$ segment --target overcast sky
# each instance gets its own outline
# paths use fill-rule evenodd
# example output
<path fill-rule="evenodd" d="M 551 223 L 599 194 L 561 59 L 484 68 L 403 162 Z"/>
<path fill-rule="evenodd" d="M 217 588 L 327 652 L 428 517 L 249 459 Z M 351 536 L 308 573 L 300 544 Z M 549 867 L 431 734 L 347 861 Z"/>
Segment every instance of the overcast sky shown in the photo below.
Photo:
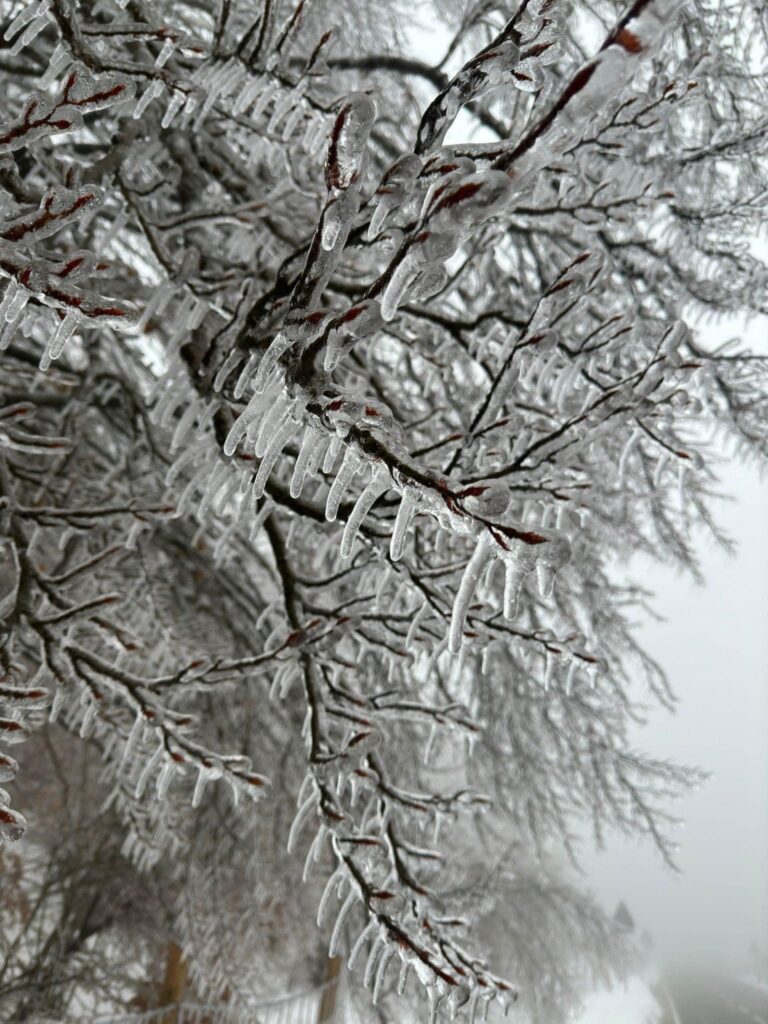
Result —
<path fill-rule="evenodd" d="M 705 767 L 715 776 L 678 806 L 687 826 L 680 832 L 679 877 L 664 868 L 650 848 L 616 840 L 605 854 L 589 863 L 589 881 L 610 904 L 623 897 L 639 924 L 648 928 L 666 955 L 692 955 L 738 967 L 751 940 L 759 940 L 768 955 L 768 482 L 753 468 L 731 464 L 722 468 L 723 487 L 735 500 L 721 505 L 717 519 L 738 542 L 739 554 L 731 558 L 714 544 L 702 542 L 699 549 L 706 582 L 703 588 L 656 565 L 642 565 L 644 585 L 656 591 L 654 606 L 667 621 L 644 624 L 641 634 L 648 650 L 664 667 L 681 702 L 675 717 L 659 711 L 637 735 L 638 745 L 652 753 Z"/>

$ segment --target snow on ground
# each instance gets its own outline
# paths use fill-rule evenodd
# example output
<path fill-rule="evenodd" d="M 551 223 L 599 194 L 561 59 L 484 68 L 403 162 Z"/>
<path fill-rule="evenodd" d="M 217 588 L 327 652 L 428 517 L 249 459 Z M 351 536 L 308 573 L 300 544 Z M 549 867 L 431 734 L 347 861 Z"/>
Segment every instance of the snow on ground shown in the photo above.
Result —
<path fill-rule="evenodd" d="M 646 983 L 639 978 L 635 977 L 614 989 L 595 992 L 589 998 L 583 1013 L 573 1024 L 659 1024 L 661 1017 L 661 1010 Z"/>

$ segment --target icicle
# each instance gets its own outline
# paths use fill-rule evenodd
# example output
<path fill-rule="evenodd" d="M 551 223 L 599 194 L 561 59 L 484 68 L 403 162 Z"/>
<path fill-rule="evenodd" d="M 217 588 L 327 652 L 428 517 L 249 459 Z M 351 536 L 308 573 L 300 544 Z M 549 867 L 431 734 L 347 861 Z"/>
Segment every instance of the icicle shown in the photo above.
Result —
<path fill-rule="evenodd" d="M 623 485 L 626 468 L 629 457 L 641 434 L 639 429 L 635 428 L 631 432 L 625 444 L 620 457 L 618 467 L 618 478 L 619 486 Z"/>
<path fill-rule="evenodd" d="M 186 97 L 184 93 L 180 91 L 174 91 L 171 99 L 161 121 L 161 126 L 164 130 L 170 127 L 174 119 L 186 101 Z"/>
<path fill-rule="evenodd" d="M 295 817 L 290 830 L 287 845 L 287 852 L 292 854 L 302 828 L 312 812 L 317 806 L 317 795 L 314 789 L 301 805 Z"/>
<path fill-rule="evenodd" d="M 216 455 L 207 458 L 204 462 L 193 474 L 183 489 L 176 502 L 176 519 L 184 515 L 191 501 L 194 494 L 199 488 L 212 470 L 211 468 L 215 461 Z"/>
<path fill-rule="evenodd" d="M 48 25 L 48 20 L 46 16 L 50 5 L 48 0 L 42 0 L 42 2 L 36 5 L 33 17 L 27 26 L 9 50 L 10 56 L 15 56 L 33 41 L 37 36 Z"/>
<path fill-rule="evenodd" d="M 85 739 L 90 735 L 96 715 L 96 709 L 93 701 L 89 702 L 84 714 L 79 731 L 79 735 L 81 739 Z"/>
<path fill-rule="evenodd" d="M 422 763 L 424 767 L 428 767 L 437 738 L 438 734 L 437 723 L 433 722 L 422 755 Z"/>
<path fill-rule="evenodd" d="M 242 398 L 260 359 L 259 353 L 252 353 L 248 359 L 244 364 L 236 382 L 233 392 L 234 399 L 238 401 Z"/>
<path fill-rule="evenodd" d="M 198 511 L 198 515 L 201 520 L 204 520 L 208 510 L 212 503 L 219 489 L 224 482 L 230 468 L 228 463 L 222 462 L 215 466 L 208 476 Z"/>
<path fill-rule="evenodd" d="M 265 389 L 270 375 L 284 353 L 295 343 L 295 339 L 283 332 L 279 332 L 273 339 L 261 358 L 253 384 L 255 392 L 260 392 Z"/>
<path fill-rule="evenodd" d="M 668 464 L 670 459 L 669 453 L 664 450 L 659 454 L 654 471 L 653 484 L 655 489 L 659 487 L 664 470 Z"/>
<path fill-rule="evenodd" d="M 48 0 L 37 0 L 37 2 L 32 2 L 22 5 L 21 9 L 17 15 L 9 23 L 4 32 L 3 38 L 7 41 L 11 40 L 16 34 L 20 32 L 32 21 L 46 11 L 49 6 Z"/>
<path fill-rule="evenodd" d="M 201 803 L 205 787 L 210 778 L 208 770 L 205 766 L 200 765 L 198 769 L 198 774 L 192 798 L 192 807 L 197 808 Z"/>
<path fill-rule="evenodd" d="M 348 518 L 342 537 L 340 552 L 342 560 L 350 557 L 357 534 L 365 518 L 375 502 L 390 486 L 389 475 L 386 470 L 378 468 L 374 470 L 373 478 L 360 495 Z"/>
<path fill-rule="evenodd" d="M 417 276 L 422 268 L 418 260 L 412 254 L 406 254 L 394 271 L 388 283 L 381 301 L 381 313 L 383 320 L 388 322 L 393 319 L 399 306 L 403 302 L 406 292 Z"/>
<path fill-rule="evenodd" d="M 274 508 L 272 501 L 268 499 L 263 504 L 253 522 L 249 537 L 251 545 L 255 543 L 259 533 L 264 523 Z"/>
<path fill-rule="evenodd" d="M 275 133 L 279 124 L 293 106 L 297 99 L 295 94 L 295 90 L 286 90 L 280 98 L 274 105 L 273 111 L 267 124 L 266 131 L 270 134 Z"/>
<path fill-rule="evenodd" d="M 262 497 L 270 474 L 277 460 L 286 444 L 295 431 L 294 424 L 287 415 L 282 425 L 274 434 L 267 449 L 264 453 L 253 487 L 253 496 L 258 499 Z"/>
<path fill-rule="evenodd" d="M 309 424 L 305 429 L 298 455 L 296 461 L 290 485 L 290 493 L 293 498 L 298 498 L 302 491 L 312 456 L 324 438 L 324 434 Z"/>
<path fill-rule="evenodd" d="M 49 713 L 49 721 L 51 724 L 55 723 L 59 715 L 65 699 L 64 689 L 60 684 L 55 691 L 52 704 Z"/>
<path fill-rule="evenodd" d="M 168 61 L 174 50 L 174 41 L 170 38 L 166 38 L 161 49 L 156 58 L 154 64 L 155 68 L 162 68 Z"/>
<path fill-rule="evenodd" d="M 333 957 L 337 955 L 342 937 L 343 928 L 347 917 L 350 911 L 359 898 L 357 892 L 352 888 L 339 910 L 330 939 L 328 953 L 329 957 Z"/>
<path fill-rule="evenodd" d="M 125 211 L 121 209 L 117 214 L 103 236 L 99 239 L 96 251 L 98 255 L 105 251 L 112 242 L 122 230 L 128 222 L 128 217 Z"/>
<path fill-rule="evenodd" d="M 449 633 L 449 649 L 454 655 L 460 651 L 462 644 L 462 637 L 468 611 L 479 579 L 486 567 L 488 560 L 493 557 L 492 547 L 485 537 L 481 537 L 478 541 L 462 577 L 455 599 Z"/>
<path fill-rule="evenodd" d="M 374 607 L 377 611 L 381 609 L 384 592 L 392 577 L 392 568 L 386 564 L 379 576 L 374 598 Z"/>
<path fill-rule="evenodd" d="M 428 601 L 425 598 L 422 603 L 415 613 L 410 624 L 406 638 L 405 646 L 406 650 L 411 650 L 419 628 L 423 620 L 429 609 Z"/>
<path fill-rule="evenodd" d="M 379 936 L 371 945 L 365 967 L 363 979 L 363 984 L 366 989 L 370 988 L 374 979 L 379 957 L 383 953 L 384 943 L 383 937 Z"/>
<path fill-rule="evenodd" d="M 195 432 L 195 438 L 199 440 L 203 438 L 206 432 L 208 425 L 212 420 L 215 414 L 218 410 L 221 404 L 218 398 L 212 398 L 205 406 L 202 413 L 199 418 Z"/>
<path fill-rule="evenodd" d="M 273 438 L 280 430 L 290 414 L 290 400 L 282 393 L 264 413 L 254 447 L 254 453 L 258 458 L 262 458 L 266 452 Z"/>
<path fill-rule="evenodd" d="M 226 358 L 216 374 L 213 384 L 213 391 L 220 392 L 229 376 L 242 358 L 242 354 L 237 350 L 233 350 Z"/>
<path fill-rule="evenodd" d="M 235 100 L 232 107 L 232 115 L 236 116 L 244 112 L 253 103 L 263 86 L 263 82 L 259 79 L 255 79 L 247 84 L 241 91 L 239 95 Z"/>
<path fill-rule="evenodd" d="M 334 890 L 337 884 L 344 877 L 338 868 L 329 878 L 324 889 L 318 908 L 317 919 L 317 924 L 320 928 L 323 924 L 330 901 L 334 894 Z"/>
<path fill-rule="evenodd" d="M 19 292 L 23 290 L 15 279 L 11 279 L 7 286 L 0 304 L 0 324 L 4 323 L 6 319 L 6 312 L 9 307 Z"/>
<path fill-rule="evenodd" d="M 333 471 L 335 463 L 339 453 L 343 447 L 343 441 L 340 436 L 334 435 L 331 439 L 325 454 L 322 467 L 322 472 L 329 476 Z"/>
<path fill-rule="evenodd" d="M 188 405 L 179 419 L 175 428 L 170 445 L 170 453 L 174 454 L 187 440 L 193 428 L 195 420 L 200 410 L 200 404 L 197 400 L 193 400 Z M 176 461 L 166 475 L 165 481 L 168 486 L 178 474 L 179 470 L 175 468 L 179 461 L 184 458 L 191 449 L 187 449 L 181 459 Z M 197 453 L 192 448 L 192 458 Z"/>
<path fill-rule="evenodd" d="M 158 315 L 164 311 L 170 299 L 173 292 L 173 285 L 169 282 L 164 282 L 156 287 L 145 307 L 143 312 L 136 326 L 137 332 L 144 332 L 151 318 L 157 313 Z"/>
<path fill-rule="evenodd" d="M 361 457 L 352 447 L 348 447 L 327 497 L 325 513 L 326 518 L 330 523 L 336 520 L 340 504 L 347 490 L 363 464 Z"/>
<path fill-rule="evenodd" d="M 125 744 L 118 769 L 118 774 L 122 773 L 131 758 L 144 726 L 144 715 L 139 711 L 137 713 Z"/>
<path fill-rule="evenodd" d="M 402 497 L 393 528 L 390 544 L 390 556 L 393 561 L 398 561 L 402 556 L 407 538 L 408 529 L 417 509 L 418 503 L 418 489 L 414 486 L 406 486 L 402 493 Z"/>
<path fill-rule="evenodd" d="M 373 241 L 379 233 L 383 225 L 389 211 L 392 207 L 390 196 L 382 196 L 379 200 L 370 221 L 367 233 L 367 237 L 369 241 Z"/>
<path fill-rule="evenodd" d="M 290 679 L 293 669 L 291 661 L 285 663 L 278 669 L 273 678 L 268 695 L 270 701 L 274 701 L 281 698 L 281 691 L 285 688 L 286 678 Z"/>
<path fill-rule="evenodd" d="M 372 917 L 362 931 L 355 942 L 350 953 L 348 961 L 348 968 L 350 971 L 354 969 L 362 953 L 366 943 L 374 934 L 378 928 L 377 921 Z"/>
<path fill-rule="evenodd" d="M 542 684 L 545 692 L 549 690 L 553 676 L 555 667 L 555 658 L 551 652 L 547 651 L 544 657 L 544 670 L 542 678 Z"/>
<path fill-rule="evenodd" d="M 164 749 L 162 743 L 158 745 L 152 756 L 145 765 L 138 779 L 135 791 L 135 797 L 137 800 L 141 799 L 147 784 L 152 773 L 156 768 L 162 758 Z"/>
<path fill-rule="evenodd" d="M 271 81 L 262 90 L 251 113 L 251 119 L 256 120 L 266 108 L 280 87 L 276 81 Z"/>
<path fill-rule="evenodd" d="M 375 976 L 372 993 L 372 1001 L 373 1005 L 378 1005 L 386 976 L 386 972 L 389 965 L 394 954 L 394 949 L 388 946 L 383 949 L 378 965 Z"/>
<path fill-rule="evenodd" d="M 163 90 L 163 83 L 160 79 L 156 79 L 147 87 L 135 107 L 132 115 L 135 120 L 141 117 L 151 102 L 161 94 Z"/>
<path fill-rule="evenodd" d="M 310 876 L 312 869 L 316 862 L 319 854 L 319 848 L 322 842 L 324 835 L 324 830 L 322 826 L 315 835 L 309 847 L 305 860 L 302 876 L 303 883 L 307 882 Z"/>
<path fill-rule="evenodd" d="M 247 433 L 252 423 L 257 421 L 257 417 L 261 410 L 262 402 L 262 395 L 254 394 L 244 409 L 233 423 L 224 442 L 223 449 L 224 455 L 229 458 L 233 455 L 242 439 Z"/>
<path fill-rule="evenodd" d="M 541 559 L 536 565 L 536 574 L 540 592 L 543 597 L 549 597 L 553 590 L 556 574 L 554 568 Z"/>
<path fill-rule="evenodd" d="M 3 324 L 1 319 L 0 321 L 0 352 L 4 352 L 9 346 L 16 332 L 14 324 Z"/>
<path fill-rule="evenodd" d="M 304 109 L 303 104 L 297 102 L 293 110 L 286 119 L 281 135 L 281 141 L 286 144 L 292 139 L 301 120 L 304 115 Z"/>
<path fill-rule="evenodd" d="M 56 332 L 49 343 L 47 350 L 40 362 L 40 368 L 44 370 L 50 366 L 51 361 L 56 360 L 61 354 L 66 344 L 75 332 L 79 322 L 79 318 L 76 313 L 69 312 L 61 322 Z"/>
<path fill-rule="evenodd" d="M 38 82 L 38 88 L 44 91 L 47 90 L 71 62 L 72 58 L 68 50 L 64 44 L 60 42 L 56 46 L 51 55 L 48 66 L 46 70 Z"/>
<path fill-rule="evenodd" d="M 29 298 L 29 293 L 23 288 L 17 287 L 10 299 L 5 309 L 4 321 L 10 325 L 16 323 L 24 308 Z"/>
<path fill-rule="evenodd" d="M 336 244 L 345 220 L 345 211 L 342 203 L 336 202 L 330 202 L 326 207 L 323 220 L 323 228 L 321 238 L 321 244 L 323 249 L 329 252 L 333 250 Z"/>
<path fill-rule="evenodd" d="M 167 793 L 174 774 L 174 766 L 172 760 L 166 760 L 158 776 L 156 787 L 157 800 L 164 800 Z"/>
<path fill-rule="evenodd" d="M 505 618 L 511 620 L 516 618 L 519 598 L 526 572 L 525 568 L 520 564 L 512 560 L 507 560 L 505 582 L 503 612 Z"/>
<path fill-rule="evenodd" d="M 169 379 L 165 393 L 159 400 L 152 412 L 152 420 L 164 429 L 168 429 L 176 411 L 185 400 L 185 390 L 178 376 Z"/>

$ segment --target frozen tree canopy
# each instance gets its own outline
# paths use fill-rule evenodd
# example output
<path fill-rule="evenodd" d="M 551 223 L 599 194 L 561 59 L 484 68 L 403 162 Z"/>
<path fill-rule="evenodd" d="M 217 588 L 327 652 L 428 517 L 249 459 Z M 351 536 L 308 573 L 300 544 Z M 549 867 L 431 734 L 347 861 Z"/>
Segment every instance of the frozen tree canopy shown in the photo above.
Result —
<path fill-rule="evenodd" d="M 582 839 L 616 829 L 647 836 L 665 859 L 674 860 L 673 800 L 696 774 L 634 751 L 627 730 L 648 702 L 674 703 L 662 673 L 631 632 L 646 593 L 622 568 L 636 552 L 697 572 L 693 535 L 711 521 L 717 479 L 712 438 L 726 432 L 744 457 L 768 456 L 766 364 L 737 345 L 713 351 L 702 338 L 703 317 L 768 313 L 767 271 L 754 246 L 766 219 L 766 14 L 759 0 L 454 0 L 416 5 L 424 26 L 440 26 L 446 52 L 414 56 L 413 3 L 364 0 L 0 0 L 0 784 L 0 845 L 0 900 L 0 1016 L 9 1020 L 69 1020 L 75 994 L 112 1008 L 131 998 L 102 965 L 121 941 L 139 965 L 159 933 L 178 948 L 199 998 L 243 1006 L 281 980 L 323 978 L 325 956 L 345 958 L 363 1007 L 424 999 L 417 1013 L 471 1019 L 513 1005 L 519 1020 L 562 1020 L 586 976 L 623 956 L 618 929 L 563 879 Z M 40 879 L 73 863 L 102 909 L 120 888 L 136 893 L 131 913 L 92 913 L 54 957 L 44 939 L 66 919 Z M 42 905 L 33 932 L 17 895 L 28 885 Z"/>

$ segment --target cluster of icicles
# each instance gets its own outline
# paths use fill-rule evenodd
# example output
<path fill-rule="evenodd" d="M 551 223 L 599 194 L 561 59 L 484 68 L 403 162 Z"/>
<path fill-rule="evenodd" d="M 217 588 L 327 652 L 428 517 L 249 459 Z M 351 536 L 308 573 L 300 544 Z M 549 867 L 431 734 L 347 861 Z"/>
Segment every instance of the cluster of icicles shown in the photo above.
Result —
<path fill-rule="evenodd" d="M 291 498 L 299 498 L 308 479 L 321 475 L 333 478 L 325 498 L 325 519 L 334 523 L 349 492 L 361 485 L 360 493 L 347 513 L 340 546 L 341 559 L 350 558 L 363 523 L 378 499 L 391 488 L 401 496 L 388 547 L 392 563 L 403 557 L 410 527 L 417 514 L 433 515 L 443 528 L 475 540 L 474 549 L 457 590 L 447 644 L 452 653 L 460 650 L 469 608 L 482 575 L 499 559 L 505 565 L 504 615 L 511 619 L 516 615 L 519 595 L 526 575 L 535 570 L 543 593 L 550 593 L 555 574 L 570 558 L 570 545 L 563 533 L 538 527 L 535 532 L 507 515 L 513 494 L 505 483 L 493 480 L 466 485 L 435 476 L 433 486 L 418 483 L 408 471 L 411 461 L 401 439 L 401 431 L 388 408 L 376 400 L 351 395 L 327 399 L 320 414 L 307 412 L 309 396 L 300 390 L 290 394 L 280 369 L 267 354 L 255 370 L 254 360 L 246 361 L 234 385 L 233 399 L 243 400 L 247 389 L 253 391 L 224 441 L 224 454 L 229 459 L 239 450 L 260 460 L 256 474 L 234 472 L 232 463 L 211 457 L 211 449 L 188 481 L 176 505 L 180 515 L 187 509 L 194 494 L 204 491 L 199 511 L 202 520 L 213 501 L 221 509 L 231 497 L 249 487 L 251 500 L 259 505 L 253 531 L 259 529 L 270 509 L 265 494 L 270 476 L 285 448 L 303 428 L 289 486 Z M 192 400 L 177 419 L 171 443 L 172 451 L 184 448 L 167 475 L 170 484 L 201 457 L 200 443 L 219 404 L 216 397 L 206 405 Z M 171 426 L 176 410 L 187 401 L 188 391 L 172 372 L 153 412 L 159 424 Z M 240 357 L 226 359 L 214 382 L 215 391 L 223 388 Z M 358 441 L 368 436 L 377 440 L 376 450 L 386 452 L 386 460 L 368 455 Z M 199 443 L 185 444 L 193 433 Z"/>
<path fill-rule="evenodd" d="M 379 1004 L 388 974 L 397 969 L 397 993 L 405 994 L 411 969 L 426 990 L 430 1007 L 430 1021 L 434 1021 L 440 1009 L 453 1021 L 463 1009 L 470 1024 L 476 1020 L 486 1020 L 490 1004 L 497 999 L 505 1013 L 516 997 L 515 989 L 489 972 L 484 962 L 466 956 L 465 963 L 473 962 L 474 970 L 459 977 L 450 959 L 433 944 L 430 934 L 423 926 L 419 912 L 404 895 L 389 890 L 398 883 L 391 873 L 374 886 L 375 892 L 366 894 L 347 867 L 344 854 L 345 822 L 322 821 L 308 848 L 302 878 L 306 882 L 315 866 L 323 861 L 329 843 L 338 866 L 328 879 L 318 907 L 317 922 L 320 927 L 328 922 L 332 905 L 337 904 L 329 945 L 329 956 L 340 956 L 350 916 L 356 907 L 366 908 L 368 921 L 352 944 L 347 964 L 350 970 L 364 963 L 363 984 L 372 991 L 373 1005 Z M 288 843 L 289 852 L 294 849 L 304 825 L 315 815 L 318 796 L 314 776 L 309 772 L 298 796 L 299 809 L 293 823 Z M 367 855 L 369 862 L 379 848 L 374 821 L 368 822 L 373 830 L 367 837 L 374 842 Z M 411 944 L 401 941 L 390 929 L 390 922 L 395 922 L 398 929 L 414 936 Z M 371 902 L 380 902 L 381 913 L 377 913 Z"/>
<path fill-rule="evenodd" d="M 253 771 L 251 759 L 244 755 L 229 755 L 213 752 L 192 739 L 190 733 L 197 723 L 194 717 L 153 703 L 151 707 L 141 707 L 128 692 L 121 694 L 135 716 L 132 724 L 124 730 L 105 724 L 97 713 L 96 702 L 88 691 L 82 690 L 80 701 L 72 700 L 68 688 L 58 685 L 50 708 L 49 721 L 53 724 L 60 716 L 65 718 L 68 730 L 84 739 L 96 735 L 103 757 L 116 765 L 115 784 L 108 798 L 108 805 L 127 800 L 139 805 L 153 786 L 155 799 L 164 802 L 173 784 L 186 779 L 190 773 L 195 778 L 191 801 L 194 808 L 201 804 L 207 784 L 220 780 L 228 782 L 234 806 L 238 805 L 241 795 L 258 800 L 269 784 L 267 779 Z M 148 846 L 137 832 L 130 832 L 122 853 L 131 856 L 140 867 L 150 867 L 159 857 L 163 844 L 157 840 Z"/>
<path fill-rule="evenodd" d="M 0 684 L 0 783 L 11 782 L 18 772 L 18 764 L 14 758 L 5 752 L 4 747 L 22 742 L 28 737 L 28 729 L 24 721 L 26 714 L 46 707 L 49 702 L 49 694 L 47 689 L 37 685 L 34 681 L 29 685 L 17 685 L 4 682 Z M 0 845 L 18 840 L 26 832 L 27 824 L 24 815 L 10 807 L 10 795 L 0 787 Z"/>

